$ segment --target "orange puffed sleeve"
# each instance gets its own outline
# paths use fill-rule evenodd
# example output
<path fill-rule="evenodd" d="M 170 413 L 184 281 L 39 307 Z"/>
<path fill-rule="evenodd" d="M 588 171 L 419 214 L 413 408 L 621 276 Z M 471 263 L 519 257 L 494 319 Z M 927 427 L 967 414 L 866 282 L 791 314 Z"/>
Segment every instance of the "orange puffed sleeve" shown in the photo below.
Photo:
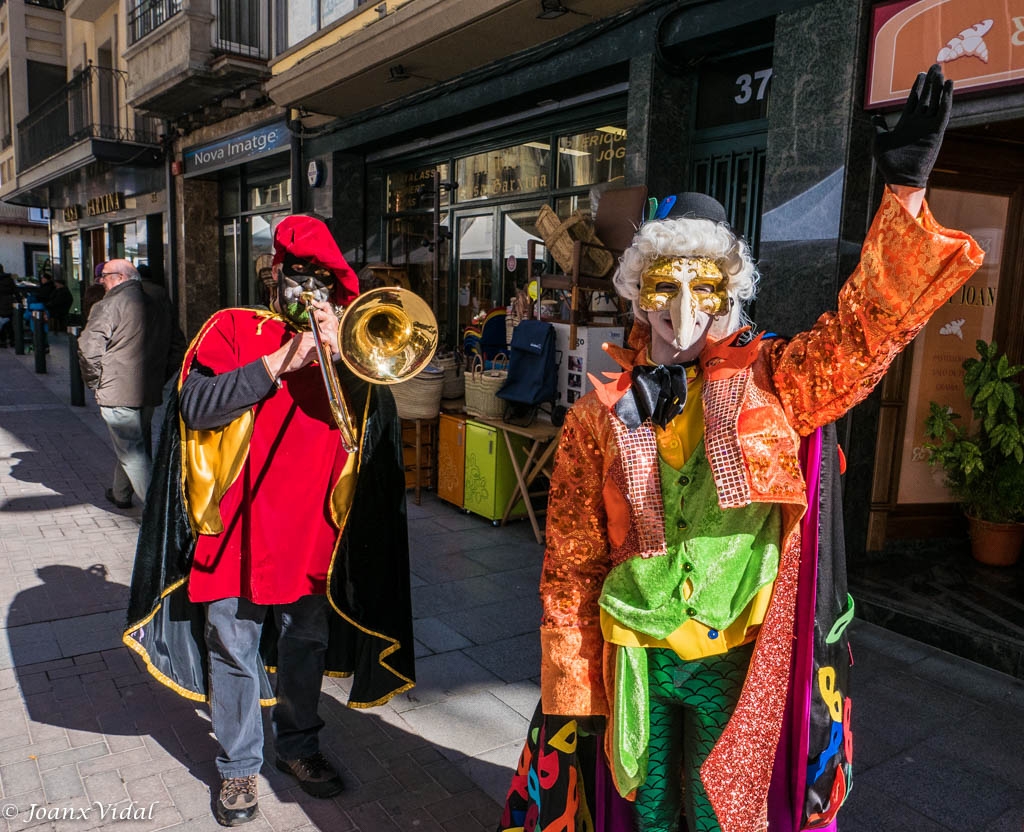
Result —
<path fill-rule="evenodd" d="M 606 450 L 612 446 L 610 427 L 601 430 L 603 405 L 592 394 L 579 401 L 567 414 L 550 486 L 546 525 L 547 544 L 540 586 L 543 614 L 541 629 L 541 684 L 544 713 L 566 715 L 608 715 L 608 704 L 604 693 L 602 667 L 603 638 L 601 633 L 598 600 L 610 566 L 605 513 L 602 496 L 606 466 Z"/>
<path fill-rule="evenodd" d="M 918 220 L 911 215 L 887 188 L 864 244 L 859 265 L 839 293 L 838 311 L 823 314 L 812 329 L 786 342 L 773 343 L 773 380 L 789 421 L 802 436 L 837 419 L 869 395 L 896 356 L 914 338 L 930 317 L 980 266 L 984 255 L 979 245 L 966 233 L 941 227 L 924 204 Z"/>

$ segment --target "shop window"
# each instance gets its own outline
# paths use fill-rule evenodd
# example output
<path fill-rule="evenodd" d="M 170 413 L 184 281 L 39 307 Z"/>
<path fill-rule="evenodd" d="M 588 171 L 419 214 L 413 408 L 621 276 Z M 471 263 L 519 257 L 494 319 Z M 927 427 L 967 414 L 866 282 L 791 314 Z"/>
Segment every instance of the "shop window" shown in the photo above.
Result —
<path fill-rule="evenodd" d="M 971 409 L 963 393 L 963 361 L 977 356 L 976 345 L 977 340 L 991 341 L 995 330 L 1000 267 L 1003 257 L 1004 240 L 1010 200 L 1007 196 L 932 188 L 928 194 L 929 207 L 948 227 L 963 229 L 973 236 L 986 253 L 983 265 L 931 319 L 913 343 L 912 366 L 906 404 L 906 423 L 901 450 L 897 498 L 899 504 L 918 504 L 953 503 L 955 499 L 944 484 L 942 469 L 928 465 L 923 446 L 926 442 L 924 424 L 932 400 L 963 416 L 963 424 L 969 424 Z"/>
<path fill-rule="evenodd" d="M 447 163 L 437 165 L 423 166 L 408 169 L 387 172 L 387 212 L 394 213 L 433 208 L 433 175 L 436 169 L 439 173 L 442 181 L 447 180 L 449 167 Z M 450 203 L 449 191 L 442 189 L 440 202 L 443 207 Z"/>
<path fill-rule="evenodd" d="M 461 158 L 455 162 L 455 175 L 458 183 L 457 200 L 461 202 L 539 192 L 549 189 L 550 146 L 547 142 L 535 141 Z"/>
<path fill-rule="evenodd" d="M 623 126 L 602 126 L 590 131 L 558 137 L 557 188 L 576 187 L 623 180 L 625 175 L 626 142 L 627 132 Z"/>
<path fill-rule="evenodd" d="M 249 200 L 248 209 L 255 210 L 274 206 L 289 205 L 291 201 L 291 180 L 289 176 L 275 181 L 254 184 L 249 187 Z"/>

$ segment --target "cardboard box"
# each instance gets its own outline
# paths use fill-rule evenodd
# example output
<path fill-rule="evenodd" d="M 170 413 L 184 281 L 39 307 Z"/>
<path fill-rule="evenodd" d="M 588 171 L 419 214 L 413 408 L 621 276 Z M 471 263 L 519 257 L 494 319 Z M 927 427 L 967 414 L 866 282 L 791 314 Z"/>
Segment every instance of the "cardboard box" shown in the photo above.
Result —
<path fill-rule="evenodd" d="M 556 346 L 560 359 L 558 371 L 559 403 L 568 407 L 583 395 L 594 388 L 587 376 L 589 372 L 603 381 L 602 371 L 614 372 L 622 369 L 603 351 L 601 345 L 605 342 L 623 346 L 624 328 L 620 326 L 577 326 L 576 342 L 570 349 L 569 338 L 569 324 L 554 323 Z"/>

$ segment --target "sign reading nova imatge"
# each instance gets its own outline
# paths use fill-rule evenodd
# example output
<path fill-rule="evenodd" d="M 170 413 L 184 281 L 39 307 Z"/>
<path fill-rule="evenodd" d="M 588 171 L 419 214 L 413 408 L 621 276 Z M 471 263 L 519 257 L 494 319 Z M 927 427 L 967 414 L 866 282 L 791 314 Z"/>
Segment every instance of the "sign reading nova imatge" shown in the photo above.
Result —
<path fill-rule="evenodd" d="M 185 150 L 183 155 L 186 176 L 215 170 L 249 161 L 285 149 L 289 146 L 290 137 L 286 122 L 282 121 L 233 135 L 213 143 Z"/>

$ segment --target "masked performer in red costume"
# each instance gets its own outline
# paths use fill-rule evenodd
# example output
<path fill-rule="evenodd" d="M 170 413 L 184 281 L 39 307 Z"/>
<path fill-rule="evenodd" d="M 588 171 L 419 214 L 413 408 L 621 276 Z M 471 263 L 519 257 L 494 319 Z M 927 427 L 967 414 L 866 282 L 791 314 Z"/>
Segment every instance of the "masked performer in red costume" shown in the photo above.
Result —
<path fill-rule="evenodd" d="M 216 761 L 222 781 L 215 814 L 221 825 L 237 825 L 253 819 L 257 809 L 256 775 L 262 764 L 263 735 L 260 705 L 271 705 L 277 768 L 292 775 L 308 794 L 327 798 L 343 790 L 341 778 L 319 749 L 318 701 L 323 673 L 354 676 L 349 706 L 372 707 L 413 686 L 414 677 L 404 476 L 399 423 L 389 390 L 360 381 L 335 362 L 361 438 L 357 455 L 346 452 L 332 418 L 302 292 L 315 294 L 314 316 L 325 344 L 338 354 L 336 306 L 348 305 L 358 293 L 358 282 L 323 222 L 303 215 L 285 218 L 276 229 L 273 262 L 279 285 L 271 308 L 226 309 L 208 320 L 186 354 L 179 385 L 179 407 L 169 406 L 154 489 L 146 504 L 134 573 L 125 643 L 143 657 L 154 676 L 188 698 L 209 702 L 214 731 L 223 751 Z M 276 701 L 266 668 L 276 669 Z"/>
<path fill-rule="evenodd" d="M 644 224 L 621 259 L 615 287 L 634 307 L 631 350 L 610 350 L 625 371 L 576 403 L 567 415 L 550 492 L 546 556 L 541 581 L 542 701 L 510 791 L 500 829 L 668 832 L 783 832 L 834 828 L 836 813 L 850 788 L 852 747 L 846 680 L 849 658 L 844 630 L 854 612 L 846 591 L 838 483 L 840 457 L 832 423 L 869 394 L 893 359 L 981 263 L 982 251 L 968 235 L 939 226 L 922 199 L 950 112 L 951 87 L 937 66 L 918 80 L 896 128 L 879 132 L 874 154 L 888 186 L 863 248 L 859 267 L 840 292 L 837 312 L 823 315 L 811 330 L 788 340 L 750 333 L 740 306 L 754 295 L 756 273 L 746 245 L 728 227 L 723 206 L 701 194 L 683 194 L 669 219 Z M 586 766 L 581 748 L 596 733 L 597 766 Z"/>

